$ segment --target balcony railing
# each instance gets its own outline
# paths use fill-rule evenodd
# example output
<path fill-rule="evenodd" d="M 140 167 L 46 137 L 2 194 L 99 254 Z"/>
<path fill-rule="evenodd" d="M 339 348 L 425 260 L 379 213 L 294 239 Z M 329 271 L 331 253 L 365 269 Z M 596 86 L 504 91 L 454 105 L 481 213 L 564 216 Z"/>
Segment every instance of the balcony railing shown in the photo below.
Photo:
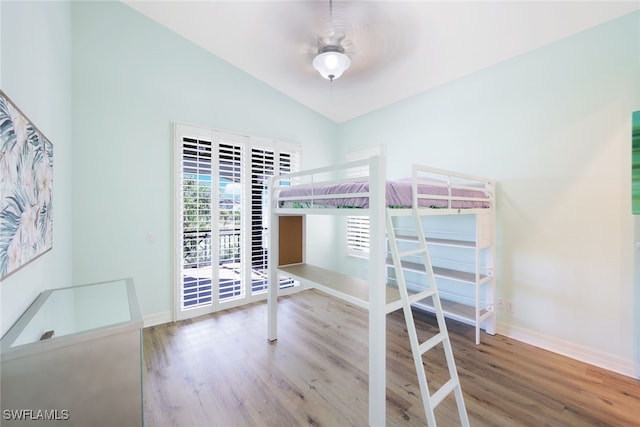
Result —
<path fill-rule="evenodd" d="M 183 239 L 184 245 L 184 268 L 195 268 L 199 267 L 210 266 L 212 262 L 212 234 L 210 229 L 208 230 L 200 230 L 184 231 Z M 220 262 L 239 262 L 240 256 L 240 229 L 221 229 L 219 235 L 218 254 Z"/>
<path fill-rule="evenodd" d="M 183 236 L 184 246 L 184 256 L 182 273 L 183 281 L 183 307 L 188 308 L 212 304 L 212 250 L 218 250 L 218 292 L 219 300 L 235 299 L 242 296 L 241 234 L 239 229 L 220 229 L 217 248 L 212 248 L 212 230 L 203 230 L 185 231 Z M 251 292 L 254 294 L 266 291 L 268 282 L 268 274 L 265 261 L 252 264 L 251 279 Z M 291 287 L 295 282 L 288 278 L 281 278 L 280 283 L 280 288 Z"/>

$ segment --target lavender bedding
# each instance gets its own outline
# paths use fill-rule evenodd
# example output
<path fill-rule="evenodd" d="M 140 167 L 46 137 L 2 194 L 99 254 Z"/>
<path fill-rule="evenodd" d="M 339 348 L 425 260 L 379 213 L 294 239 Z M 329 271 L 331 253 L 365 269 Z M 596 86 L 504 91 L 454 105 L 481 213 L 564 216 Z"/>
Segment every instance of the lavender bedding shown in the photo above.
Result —
<path fill-rule="evenodd" d="M 358 193 L 368 193 L 368 182 L 349 182 L 329 185 L 319 185 L 312 188 L 308 187 L 300 188 L 282 189 L 279 194 L 279 198 L 287 198 L 288 200 L 280 201 L 278 205 L 282 208 L 319 208 L 323 207 L 332 208 L 368 208 L 368 197 L 358 197 Z M 452 189 L 451 206 L 448 199 L 420 199 L 420 207 L 465 209 L 470 208 L 490 208 L 489 196 L 482 190 Z M 386 202 L 388 208 L 410 208 L 412 204 L 412 180 L 408 178 L 395 181 L 386 181 Z M 418 184 L 418 194 L 423 195 L 448 196 L 448 191 L 446 187 L 424 184 Z M 456 197 L 482 198 L 487 200 L 456 200 Z M 315 198 L 316 196 L 343 195 L 338 198 Z M 313 201 L 308 199 L 295 200 L 296 197 L 309 197 L 314 196 Z"/>

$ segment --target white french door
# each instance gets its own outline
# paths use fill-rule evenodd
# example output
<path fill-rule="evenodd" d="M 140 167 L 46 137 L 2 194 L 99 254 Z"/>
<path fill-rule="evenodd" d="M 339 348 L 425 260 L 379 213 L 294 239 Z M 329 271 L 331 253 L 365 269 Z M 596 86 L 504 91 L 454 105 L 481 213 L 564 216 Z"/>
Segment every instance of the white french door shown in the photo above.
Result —
<path fill-rule="evenodd" d="M 265 298 L 268 285 L 267 212 L 267 179 L 274 174 L 293 170 L 298 162 L 299 150 L 295 145 L 179 124 L 175 124 L 175 163 L 174 167 L 176 220 L 175 271 L 175 316 L 177 320 L 196 316 Z M 298 284 L 287 278 L 281 278 L 280 288 L 295 288 Z"/>

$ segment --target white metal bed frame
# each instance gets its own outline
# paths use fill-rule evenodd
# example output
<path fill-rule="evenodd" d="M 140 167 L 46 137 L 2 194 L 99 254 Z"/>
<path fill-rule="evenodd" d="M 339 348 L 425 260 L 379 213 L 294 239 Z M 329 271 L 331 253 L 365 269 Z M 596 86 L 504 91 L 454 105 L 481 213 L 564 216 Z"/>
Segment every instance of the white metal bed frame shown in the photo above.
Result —
<path fill-rule="evenodd" d="M 270 237 L 269 272 L 270 284 L 278 283 L 278 270 L 305 284 L 368 310 L 369 316 L 369 425 L 385 425 L 386 418 L 386 314 L 401 308 L 410 312 L 408 300 L 402 296 L 402 287 L 391 287 L 386 285 L 387 251 L 387 226 L 392 227 L 391 217 L 413 215 L 417 221 L 420 215 L 476 214 L 493 212 L 493 183 L 487 179 L 421 166 L 414 165 L 412 178 L 413 208 L 387 208 L 385 197 L 386 176 L 384 156 L 374 156 L 367 159 L 272 177 L 269 187 Z M 367 281 L 306 263 L 303 245 L 303 263 L 278 267 L 279 251 L 279 216 L 304 216 L 311 215 L 345 215 L 368 216 L 370 220 L 370 243 Z M 341 183 L 356 180 L 368 180 L 369 188 L 368 193 L 359 193 L 281 197 L 281 190 L 298 186 L 311 188 L 315 185 Z M 460 209 L 451 207 L 453 201 L 470 200 L 474 198 L 453 195 L 452 188 L 480 188 L 466 184 L 454 184 L 457 179 L 479 183 L 489 195 L 490 208 L 478 208 Z M 315 207 L 314 202 L 329 198 L 344 198 L 365 197 L 369 199 L 368 208 L 349 209 L 341 208 Z M 268 299 L 268 339 L 274 342 L 277 338 L 277 306 L 278 286 L 269 286 Z M 439 176 L 441 180 L 428 182 L 432 185 L 440 185 L 448 189 L 447 194 L 442 196 L 424 195 L 418 192 L 418 184 L 423 174 Z M 422 380 L 420 384 L 430 426 L 433 418 L 433 408 L 450 390 L 439 390 L 431 399 L 438 395 L 436 403 L 424 397 Z M 420 198 L 448 200 L 448 208 L 417 208 Z M 456 395 L 461 424 L 469 425 L 458 381 Z M 288 199 L 303 200 L 310 202 L 311 207 L 282 208 L 279 203 Z M 436 310 L 443 338 L 448 346 L 448 336 L 438 297 Z M 367 169 L 366 176 L 357 178 L 349 177 L 349 172 L 355 169 Z M 396 245 L 393 265 L 402 270 Z M 431 268 L 423 235 L 422 242 L 426 263 Z M 429 279 L 437 296 L 432 270 Z M 426 296 L 412 295 L 410 301 L 415 301 Z M 450 352 L 447 357 L 452 365 L 453 357 Z M 417 369 L 422 352 L 416 359 Z M 456 382 L 457 376 L 454 364 L 453 369 Z"/>

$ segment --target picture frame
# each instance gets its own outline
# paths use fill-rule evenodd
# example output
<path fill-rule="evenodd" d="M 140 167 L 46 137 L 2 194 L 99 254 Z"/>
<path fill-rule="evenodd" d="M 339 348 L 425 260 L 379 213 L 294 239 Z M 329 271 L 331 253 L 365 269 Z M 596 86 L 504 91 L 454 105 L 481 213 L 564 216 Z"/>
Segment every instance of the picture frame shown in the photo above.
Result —
<path fill-rule="evenodd" d="M 1 89 L 0 92 L 0 281 L 42 255 L 52 249 L 53 231 L 52 200 L 53 196 L 53 145 Z"/>
<path fill-rule="evenodd" d="M 632 214 L 640 215 L 640 111 L 636 111 L 632 113 L 632 157 Z"/>

